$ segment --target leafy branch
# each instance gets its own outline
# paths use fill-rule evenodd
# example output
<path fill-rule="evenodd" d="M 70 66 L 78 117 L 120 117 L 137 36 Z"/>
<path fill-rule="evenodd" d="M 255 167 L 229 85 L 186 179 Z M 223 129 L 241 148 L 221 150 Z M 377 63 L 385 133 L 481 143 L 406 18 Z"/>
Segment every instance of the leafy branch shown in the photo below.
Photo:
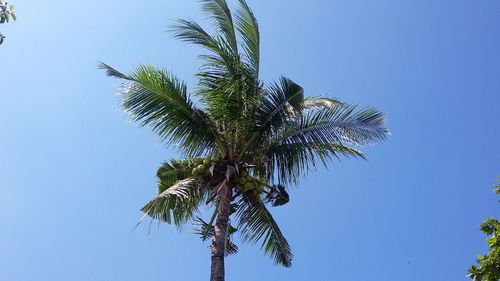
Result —
<path fill-rule="evenodd" d="M 14 5 L 10 5 L 6 2 L 0 2 L 0 24 L 7 23 L 9 23 L 12 18 L 12 22 L 17 20 L 17 18 L 14 12 Z M 4 40 L 5 36 L 3 36 L 0 32 L 0 44 L 2 44 Z"/>

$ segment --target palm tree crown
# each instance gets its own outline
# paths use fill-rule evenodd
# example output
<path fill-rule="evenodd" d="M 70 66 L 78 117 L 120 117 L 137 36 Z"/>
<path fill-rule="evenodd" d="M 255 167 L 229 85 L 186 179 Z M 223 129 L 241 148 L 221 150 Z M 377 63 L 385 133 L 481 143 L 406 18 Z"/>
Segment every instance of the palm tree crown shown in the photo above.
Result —
<path fill-rule="evenodd" d="M 239 8 L 232 14 L 225 0 L 201 0 L 202 6 L 217 26 L 215 34 L 210 34 L 194 21 L 180 19 L 172 29 L 177 39 L 208 49 L 208 55 L 200 56 L 204 63 L 197 74 L 197 88 L 193 93 L 200 101 L 193 103 L 185 83 L 169 72 L 148 65 L 140 66 L 131 74 L 124 74 L 105 64 L 100 65 L 108 75 L 127 80 L 120 91 L 121 107 L 130 114 L 131 119 L 152 127 L 162 139 L 181 148 L 184 159 L 167 161 L 158 168 L 158 195 L 141 209 L 147 216 L 178 226 L 193 221 L 199 226 L 198 233 L 205 239 L 212 239 L 212 265 L 220 256 L 220 248 L 226 255 L 238 251 L 232 237 L 238 231 L 247 242 L 261 242 L 263 251 L 277 263 L 287 267 L 291 266 L 292 254 L 290 247 L 266 206 L 281 206 L 288 202 L 287 186 L 297 184 L 300 177 L 313 170 L 318 163 L 324 165 L 342 156 L 365 157 L 358 147 L 386 139 L 388 132 L 383 126 L 384 114 L 372 108 L 361 108 L 325 97 L 305 97 L 303 87 L 283 76 L 276 82 L 266 86 L 259 79 L 260 41 L 258 25 L 253 13 L 244 0 L 239 0 Z M 214 214 L 206 221 L 196 216 L 199 207 L 206 204 L 215 208 Z M 223 280 L 223 275 L 211 280 Z"/>

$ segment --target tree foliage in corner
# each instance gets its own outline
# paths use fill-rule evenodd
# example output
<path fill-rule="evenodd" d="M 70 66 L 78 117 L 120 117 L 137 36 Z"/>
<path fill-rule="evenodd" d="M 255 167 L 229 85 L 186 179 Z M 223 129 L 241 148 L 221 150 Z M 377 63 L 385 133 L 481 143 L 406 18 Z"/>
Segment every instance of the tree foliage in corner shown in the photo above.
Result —
<path fill-rule="evenodd" d="M 14 12 L 14 5 L 10 5 L 6 2 L 1 1 L 3 2 L 0 2 L 0 24 L 7 23 L 12 19 L 12 21 L 16 21 L 16 16 Z M 2 44 L 4 40 L 5 37 L 0 33 L 0 44 Z"/>
<path fill-rule="evenodd" d="M 489 236 L 487 243 L 490 249 L 488 255 L 479 255 L 477 261 L 478 264 L 470 267 L 468 276 L 475 281 L 496 281 L 500 280 L 500 220 L 489 218 L 480 225 L 480 230 Z M 495 193 L 500 194 L 500 176 L 498 176 L 498 185 L 495 188 Z"/>

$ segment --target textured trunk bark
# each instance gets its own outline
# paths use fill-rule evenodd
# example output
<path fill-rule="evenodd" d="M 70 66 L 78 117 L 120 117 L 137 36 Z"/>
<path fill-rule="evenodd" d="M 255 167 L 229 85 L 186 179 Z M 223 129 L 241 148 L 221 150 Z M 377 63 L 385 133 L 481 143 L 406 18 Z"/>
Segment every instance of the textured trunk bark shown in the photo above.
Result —
<path fill-rule="evenodd" d="M 227 231 L 231 205 L 232 191 L 230 185 L 226 184 L 221 190 L 219 206 L 219 210 L 216 223 L 214 229 L 214 233 L 212 238 L 211 253 L 211 274 L 210 281 L 225 281 L 225 269 L 224 265 L 225 251 Z"/>

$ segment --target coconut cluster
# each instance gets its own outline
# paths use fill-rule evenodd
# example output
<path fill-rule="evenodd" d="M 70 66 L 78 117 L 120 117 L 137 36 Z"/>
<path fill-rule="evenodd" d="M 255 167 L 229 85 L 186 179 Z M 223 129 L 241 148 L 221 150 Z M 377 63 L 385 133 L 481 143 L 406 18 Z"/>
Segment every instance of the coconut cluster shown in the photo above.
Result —
<path fill-rule="evenodd" d="M 195 176 L 210 176 L 209 168 L 213 165 L 215 165 L 217 161 L 213 159 L 209 156 L 208 156 L 204 158 L 196 158 L 193 160 L 193 164 L 194 168 L 192 170 L 192 175 Z"/>
<path fill-rule="evenodd" d="M 238 177 L 237 176 L 235 182 L 238 190 L 243 193 L 252 192 L 256 197 L 259 193 L 259 186 L 258 182 L 245 171 L 241 171 L 241 172 Z"/>

